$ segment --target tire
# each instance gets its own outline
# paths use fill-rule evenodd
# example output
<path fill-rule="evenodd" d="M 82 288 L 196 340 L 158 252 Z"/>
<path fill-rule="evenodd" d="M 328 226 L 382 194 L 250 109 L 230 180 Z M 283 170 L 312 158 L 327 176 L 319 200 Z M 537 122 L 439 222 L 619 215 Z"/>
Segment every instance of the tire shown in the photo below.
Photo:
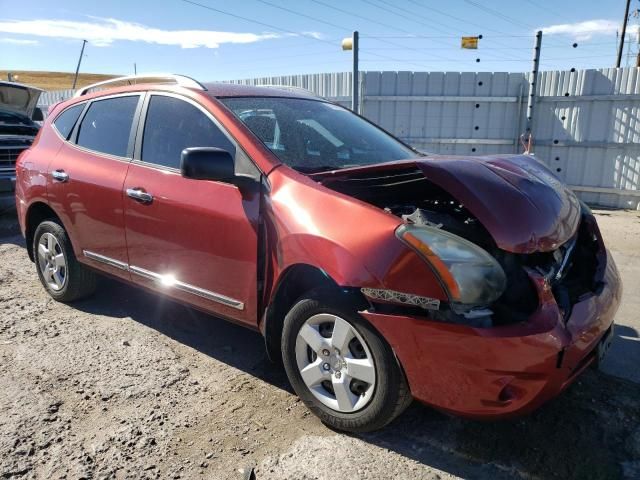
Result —
<path fill-rule="evenodd" d="M 55 220 L 47 220 L 40 223 L 36 229 L 34 236 L 33 245 L 34 258 L 39 279 L 51 297 L 60 302 L 70 302 L 84 298 L 92 294 L 96 287 L 96 274 L 91 270 L 77 261 L 67 234 L 63 227 Z"/>
<path fill-rule="evenodd" d="M 407 408 L 412 399 L 405 377 L 389 345 L 371 325 L 357 313 L 356 309 L 341 297 L 341 291 L 333 294 L 323 291 L 312 293 L 299 300 L 285 317 L 282 338 L 282 347 L 284 366 L 291 385 L 307 407 L 327 425 L 337 430 L 359 433 L 380 429 L 389 423 Z M 353 338 L 344 335 L 347 324 L 352 329 Z M 351 368 L 356 364 L 360 365 L 359 369 Z M 328 327 L 333 318 L 333 327 Z"/>

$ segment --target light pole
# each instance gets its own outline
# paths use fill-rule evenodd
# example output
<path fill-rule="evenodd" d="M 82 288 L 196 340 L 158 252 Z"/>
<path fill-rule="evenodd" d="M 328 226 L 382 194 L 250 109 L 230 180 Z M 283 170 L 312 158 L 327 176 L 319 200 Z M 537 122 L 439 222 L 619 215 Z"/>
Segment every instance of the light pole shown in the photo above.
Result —
<path fill-rule="evenodd" d="M 352 50 L 353 54 L 352 91 L 352 111 L 359 114 L 359 62 L 358 58 L 359 46 L 359 36 L 358 31 L 354 31 L 351 38 L 348 37 L 342 40 L 342 49 L 346 51 Z"/>
<path fill-rule="evenodd" d="M 87 40 L 83 40 L 83 42 L 80 55 L 77 66 L 74 78 L 72 89 L 74 89 L 75 90 L 77 82 L 80 67 L 83 56 L 84 49 L 87 42 Z"/>

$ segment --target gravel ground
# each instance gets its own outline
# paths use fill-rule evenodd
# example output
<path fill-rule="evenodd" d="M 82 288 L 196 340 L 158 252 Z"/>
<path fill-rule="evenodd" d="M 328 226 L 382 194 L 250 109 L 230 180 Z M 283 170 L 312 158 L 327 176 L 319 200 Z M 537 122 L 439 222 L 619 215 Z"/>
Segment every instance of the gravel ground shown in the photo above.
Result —
<path fill-rule="evenodd" d="M 621 331 L 611 351 L 606 373 L 590 370 L 562 395 L 526 419 L 483 424 L 449 417 L 415 403 L 402 417 L 381 432 L 355 436 L 339 434 L 324 427 L 294 396 L 281 369 L 267 362 L 260 335 L 109 279 L 101 279 L 99 291 L 90 299 L 70 305 L 57 304 L 44 293 L 11 215 L 0 219 L 0 478 L 195 478 L 240 479 L 253 469 L 257 479 L 423 478 L 428 479 L 473 478 L 640 478 L 640 384 L 631 381 L 638 367 L 619 357 L 639 358 L 637 300 L 630 295 L 636 289 L 640 259 L 640 217 L 637 212 L 604 212 L 598 217 L 626 281 Z"/>

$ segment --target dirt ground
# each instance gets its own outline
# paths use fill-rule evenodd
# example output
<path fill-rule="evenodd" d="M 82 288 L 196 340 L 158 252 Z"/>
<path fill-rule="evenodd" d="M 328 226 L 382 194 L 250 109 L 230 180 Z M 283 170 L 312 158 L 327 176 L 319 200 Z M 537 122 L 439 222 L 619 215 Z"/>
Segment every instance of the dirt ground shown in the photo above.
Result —
<path fill-rule="evenodd" d="M 377 478 L 386 479 L 515 478 L 599 479 L 640 478 L 640 384 L 636 382 L 640 351 L 637 296 L 640 265 L 640 212 L 599 212 L 598 220 L 626 281 L 624 303 L 618 318 L 619 330 L 604 373 L 590 369 L 566 392 L 529 417 L 513 421 L 482 423 L 452 418 L 416 404 L 390 426 L 377 433 L 353 436 L 336 433 L 323 426 L 293 395 L 282 370 L 266 360 L 260 335 L 105 278 L 93 298 L 67 306 L 51 300 L 39 283 L 12 216 L 0 217 L 0 478 L 76 479 L 85 478 L 181 478 L 241 479 L 253 468 L 257 479 L 310 479 Z"/>

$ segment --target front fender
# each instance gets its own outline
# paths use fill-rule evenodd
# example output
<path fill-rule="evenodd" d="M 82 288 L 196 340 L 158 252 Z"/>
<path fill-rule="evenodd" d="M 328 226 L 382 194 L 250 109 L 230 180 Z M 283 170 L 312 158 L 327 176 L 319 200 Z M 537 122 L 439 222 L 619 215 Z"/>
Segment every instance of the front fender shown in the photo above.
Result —
<path fill-rule="evenodd" d="M 443 300 L 447 298 L 439 282 L 427 264 L 412 250 L 396 237 L 395 231 L 400 223 L 400 219 L 364 202 L 328 189 L 304 176 L 283 168 L 277 168 L 269 177 L 271 191 L 265 202 L 264 211 L 267 222 L 267 251 L 272 267 L 271 285 L 277 284 L 279 276 L 291 265 L 304 264 L 313 266 L 324 272 L 339 286 L 360 288 L 365 287 L 394 290 Z"/>
<path fill-rule="evenodd" d="M 336 284 L 343 286 L 382 286 L 381 280 L 364 265 L 362 261 L 351 253 L 348 249 L 329 239 L 306 233 L 298 233 L 296 234 L 289 234 L 279 239 L 275 247 L 275 259 L 278 273 L 284 272 L 288 268 L 297 264 L 306 264 L 317 268 L 334 280 Z"/>

